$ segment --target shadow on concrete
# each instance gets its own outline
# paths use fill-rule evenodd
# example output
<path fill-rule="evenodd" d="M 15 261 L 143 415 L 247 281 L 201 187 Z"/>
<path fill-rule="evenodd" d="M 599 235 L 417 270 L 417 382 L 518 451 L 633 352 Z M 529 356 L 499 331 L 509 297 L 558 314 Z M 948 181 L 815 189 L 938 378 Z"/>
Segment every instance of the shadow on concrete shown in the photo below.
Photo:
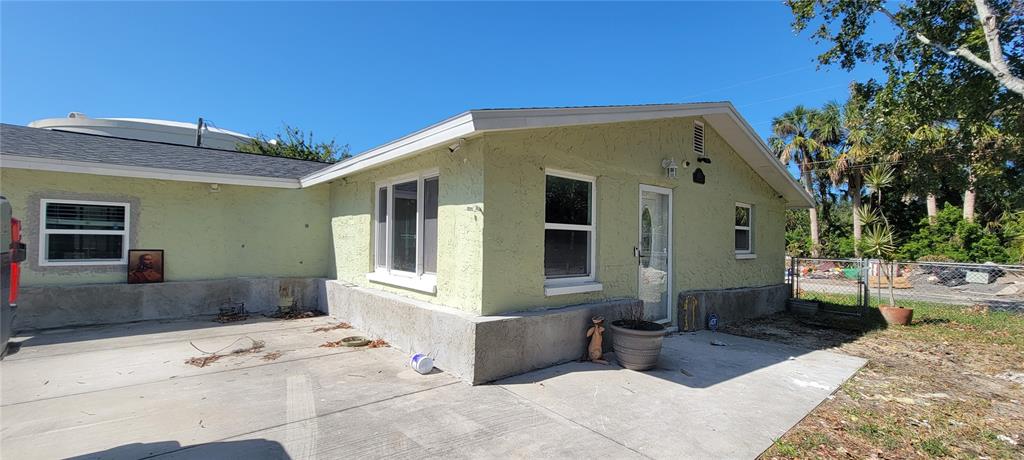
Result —
<path fill-rule="evenodd" d="M 274 459 L 286 460 L 291 458 L 279 442 L 263 439 L 214 442 L 183 446 L 177 441 L 163 441 L 148 443 L 131 443 L 92 453 L 71 457 L 72 460 L 101 459 L 134 459 L 154 457 L 163 458 L 194 458 L 215 459 L 234 458 L 251 460 Z"/>
<path fill-rule="evenodd" d="M 183 331 L 189 330 L 193 331 L 217 328 L 221 326 L 283 321 L 282 320 L 258 314 L 250 314 L 246 320 L 225 323 L 217 322 L 214 316 L 193 317 L 185 319 L 169 320 L 148 320 L 135 322 L 101 325 L 80 326 L 39 330 L 21 331 L 12 339 L 19 348 L 23 346 L 36 346 L 108 339 L 141 335 L 150 335 Z"/>
<path fill-rule="evenodd" d="M 692 388 L 707 388 L 808 354 L 816 350 L 826 350 L 854 340 L 871 331 L 886 326 L 875 308 L 874 313 L 869 312 L 860 317 L 821 314 L 805 317 L 782 313 L 763 318 L 739 321 L 725 326 L 721 332 L 702 331 L 673 333 L 665 337 L 657 368 L 642 372 L 645 376 L 654 377 Z M 605 353 L 611 364 L 603 365 L 587 361 L 577 361 L 500 380 L 499 384 L 539 383 L 551 377 L 572 372 L 621 371 L 613 353 Z M 795 340 L 794 335 L 802 333 L 806 340 Z M 813 338 L 806 335 L 806 330 L 814 330 Z M 778 326 L 781 317 L 783 326 Z"/>

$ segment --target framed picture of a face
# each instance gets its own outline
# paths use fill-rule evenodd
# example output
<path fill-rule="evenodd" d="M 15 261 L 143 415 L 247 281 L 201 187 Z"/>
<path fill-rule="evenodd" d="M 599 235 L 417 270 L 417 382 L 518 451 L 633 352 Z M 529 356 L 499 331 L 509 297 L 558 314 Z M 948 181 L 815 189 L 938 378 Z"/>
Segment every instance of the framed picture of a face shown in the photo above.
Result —
<path fill-rule="evenodd" d="M 164 251 L 159 249 L 130 249 L 128 252 L 128 267 L 127 280 L 128 284 L 153 283 L 159 283 L 164 281 Z"/>

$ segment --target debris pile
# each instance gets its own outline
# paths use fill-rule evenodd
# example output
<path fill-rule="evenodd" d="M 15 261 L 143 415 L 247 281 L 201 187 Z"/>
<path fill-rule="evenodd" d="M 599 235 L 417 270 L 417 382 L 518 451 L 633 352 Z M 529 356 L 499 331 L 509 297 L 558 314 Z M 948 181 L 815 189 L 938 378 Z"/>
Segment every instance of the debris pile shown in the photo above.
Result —
<path fill-rule="evenodd" d="M 185 361 L 186 364 L 198 367 L 204 367 L 215 362 L 224 357 L 231 356 L 238 356 L 260 352 L 265 346 L 265 342 L 261 340 L 256 340 L 246 336 L 236 340 L 227 346 L 214 352 L 209 352 L 196 347 L 191 341 L 189 342 L 192 347 L 204 354 L 204 356 L 192 357 Z M 227 354 L 221 354 L 221 352 L 229 348 L 242 339 L 248 339 L 251 343 L 250 347 L 236 349 Z"/>
<path fill-rule="evenodd" d="M 352 327 L 348 322 L 342 322 L 337 324 L 324 326 L 315 328 L 312 332 L 326 332 L 334 330 L 343 329 L 351 329 Z"/>
<path fill-rule="evenodd" d="M 290 320 L 310 318 L 326 315 L 324 313 L 317 310 L 303 309 L 285 309 L 279 308 L 278 311 L 267 316 L 277 319 Z"/>
<path fill-rule="evenodd" d="M 222 304 L 219 309 L 219 313 L 214 320 L 220 323 L 226 323 L 242 321 L 248 318 L 248 313 L 246 312 L 244 302 L 234 302 L 229 299 Z"/>
<path fill-rule="evenodd" d="M 373 341 L 361 336 L 351 336 L 335 341 L 330 341 L 320 345 L 320 347 L 326 348 L 347 347 L 359 347 L 368 346 L 371 348 L 376 348 L 389 345 L 381 339 L 377 339 Z"/>

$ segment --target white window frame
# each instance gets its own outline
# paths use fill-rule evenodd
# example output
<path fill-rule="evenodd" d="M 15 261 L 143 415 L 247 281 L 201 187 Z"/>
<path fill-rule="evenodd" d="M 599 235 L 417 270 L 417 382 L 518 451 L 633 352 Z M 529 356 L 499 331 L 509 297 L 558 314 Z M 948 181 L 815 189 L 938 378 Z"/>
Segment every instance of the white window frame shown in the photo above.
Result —
<path fill-rule="evenodd" d="M 124 202 L 91 201 L 81 200 L 48 199 L 41 199 L 40 203 L 39 224 L 39 266 L 104 266 L 127 265 L 127 260 L 130 236 L 129 237 L 131 212 L 130 203 Z M 46 229 L 46 217 L 47 205 L 52 203 L 59 204 L 74 204 L 124 207 L 124 226 L 123 230 L 89 230 L 67 229 Z M 83 235 L 87 234 L 106 235 L 122 235 L 122 254 L 120 259 L 90 259 L 68 260 L 48 260 L 47 256 L 48 252 L 49 235 L 64 234 Z"/>
<path fill-rule="evenodd" d="M 734 250 L 737 259 L 752 259 L 756 258 L 754 243 L 754 223 L 755 217 L 753 211 L 753 205 L 748 203 L 736 202 L 735 207 L 740 207 L 748 209 L 748 226 L 740 226 L 735 224 L 735 208 L 734 209 L 733 217 L 734 223 Z M 747 250 L 743 250 L 735 249 L 735 230 L 747 230 L 748 239 Z"/>
<path fill-rule="evenodd" d="M 414 173 L 393 177 L 374 183 L 373 196 L 374 209 L 373 234 L 373 271 L 367 274 L 367 279 L 373 282 L 401 287 L 432 294 L 436 294 L 436 273 L 424 272 L 423 255 L 424 247 L 422 238 L 424 226 L 424 183 L 427 179 L 440 178 L 439 170 L 435 168 Z M 415 272 L 391 269 L 393 248 L 394 197 L 393 188 L 396 184 L 417 181 L 416 248 L 416 263 Z M 378 231 L 378 224 L 380 220 L 380 190 L 383 188 L 387 190 L 387 214 L 384 234 Z M 377 252 L 381 237 L 385 238 L 385 252 L 383 256 L 384 266 L 378 265 L 380 256 Z"/>
<path fill-rule="evenodd" d="M 590 234 L 588 244 L 589 250 L 589 260 L 588 275 L 584 276 L 553 278 L 545 278 L 544 284 L 546 296 L 591 292 L 603 290 L 603 285 L 597 282 L 597 192 L 596 177 L 556 169 L 544 168 L 546 191 L 546 176 L 552 176 L 581 181 L 588 182 L 591 188 L 590 209 L 590 225 L 547 223 L 545 214 L 544 230 L 561 230 L 586 231 Z"/>

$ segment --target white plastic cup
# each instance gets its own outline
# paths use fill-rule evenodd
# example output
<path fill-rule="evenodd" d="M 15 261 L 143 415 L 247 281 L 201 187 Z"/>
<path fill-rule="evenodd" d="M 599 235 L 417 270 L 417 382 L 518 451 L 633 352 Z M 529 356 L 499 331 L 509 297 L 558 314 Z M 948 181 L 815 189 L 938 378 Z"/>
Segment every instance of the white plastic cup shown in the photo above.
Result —
<path fill-rule="evenodd" d="M 433 359 L 423 354 L 414 354 L 411 358 L 411 367 L 417 372 L 421 374 L 427 374 L 431 372 L 433 368 Z"/>

